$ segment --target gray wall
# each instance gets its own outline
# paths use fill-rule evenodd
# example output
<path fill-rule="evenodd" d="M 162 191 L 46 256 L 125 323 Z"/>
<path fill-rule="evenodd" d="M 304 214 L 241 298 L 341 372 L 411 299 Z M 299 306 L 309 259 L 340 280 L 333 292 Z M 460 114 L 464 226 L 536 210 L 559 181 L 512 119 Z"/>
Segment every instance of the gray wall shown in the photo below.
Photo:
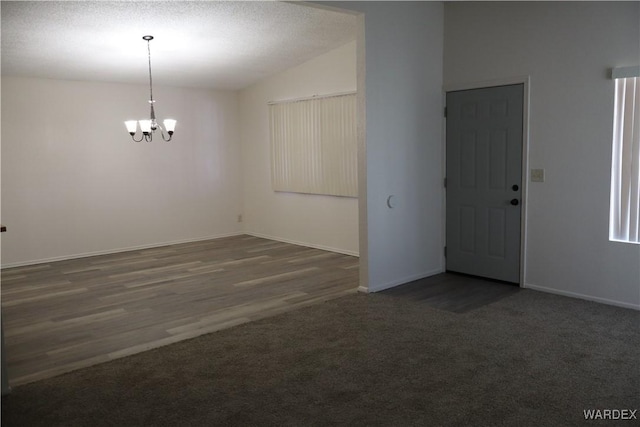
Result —
<path fill-rule="evenodd" d="M 443 3 L 429 2 L 330 2 L 325 5 L 364 12 L 364 33 L 358 44 L 360 61 L 358 72 L 358 92 L 365 99 L 366 117 L 366 145 L 361 149 L 360 169 L 360 249 L 363 290 L 376 291 L 440 272 L 443 268 L 443 242 L 442 179 L 443 175 L 442 126 Z M 392 194 L 397 204 L 392 210 L 387 205 L 387 199 Z"/>
<path fill-rule="evenodd" d="M 629 307 L 640 308 L 640 246 L 609 242 L 608 233 L 613 85 L 608 75 L 609 68 L 640 63 L 640 4 L 636 2 L 340 2 L 326 2 L 325 6 L 342 8 L 363 13 L 363 29 L 358 45 L 359 65 L 358 90 L 364 97 L 366 139 L 361 150 L 360 239 L 362 285 L 372 292 L 440 271 L 445 267 L 441 252 L 444 245 L 443 196 L 442 87 L 526 76 L 530 78 L 530 123 L 528 167 L 546 169 L 546 183 L 528 183 L 524 282 L 527 287 Z M 386 207 L 387 196 L 395 194 L 397 205 L 393 210 Z"/>
<path fill-rule="evenodd" d="M 609 242 L 608 234 L 612 127 L 613 123 L 613 81 L 609 77 L 610 67 L 639 64 L 640 60 L 640 2 L 502 2 L 498 3 L 452 2 L 445 5 L 444 83 L 450 85 L 520 76 L 530 76 L 530 133 L 529 168 L 545 168 L 546 183 L 529 183 L 526 207 L 528 212 L 525 283 L 528 287 L 630 307 L 640 307 L 640 245 Z"/>
<path fill-rule="evenodd" d="M 167 117 L 182 117 L 172 144 L 133 144 L 122 123 L 128 112 L 143 118 L 148 111 L 144 101 L 149 89 L 144 85 L 72 81 L 2 76 L 2 98 L 2 221 L 12 229 L 2 239 L 2 266 L 6 267 L 65 259 L 242 233 L 236 216 L 242 212 L 242 177 L 237 92 L 158 86 L 155 90 Z M 35 116 L 39 125 L 33 126 Z"/>

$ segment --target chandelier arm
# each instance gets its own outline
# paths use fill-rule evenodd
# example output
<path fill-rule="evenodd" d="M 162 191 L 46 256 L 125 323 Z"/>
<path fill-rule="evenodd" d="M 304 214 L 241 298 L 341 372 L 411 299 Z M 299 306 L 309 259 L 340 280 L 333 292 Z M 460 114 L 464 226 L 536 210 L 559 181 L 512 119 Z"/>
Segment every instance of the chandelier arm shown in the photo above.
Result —
<path fill-rule="evenodd" d="M 163 130 L 161 128 L 160 131 L 162 138 L 165 142 L 170 142 L 172 138 L 172 133 L 169 133 L 169 138 L 167 139 Z"/>
<path fill-rule="evenodd" d="M 135 133 L 133 133 L 132 135 L 131 133 L 132 140 L 135 142 L 141 142 L 143 140 L 144 136 L 144 134 L 141 135 L 140 139 L 135 140 Z"/>
<path fill-rule="evenodd" d="M 165 133 L 165 131 L 163 128 L 160 124 L 157 124 L 157 130 L 159 130 L 162 138 L 165 142 L 167 142 L 171 141 L 173 132 L 168 132 L 166 133 L 170 136 L 169 137 L 167 140 Z"/>

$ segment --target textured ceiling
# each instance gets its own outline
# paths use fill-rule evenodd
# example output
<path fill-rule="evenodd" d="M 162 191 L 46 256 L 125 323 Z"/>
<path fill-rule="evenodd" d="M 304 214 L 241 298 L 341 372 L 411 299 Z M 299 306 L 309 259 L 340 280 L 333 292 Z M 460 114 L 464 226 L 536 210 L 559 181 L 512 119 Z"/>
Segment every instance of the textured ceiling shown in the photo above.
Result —
<path fill-rule="evenodd" d="M 355 39 L 355 16 L 291 3 L 267 1 L 252 2 L 220 1 L 151 1 L 147 2 L 57 1 L 43 2 L 1 1 L 1 46 L 2 74 L 62 79 L 134 83 L 148 82 L 147 47 L 141 36 L 149 34 L 156 38 L 150 43 L 154 84 L 225 89 L 240 89 L 273 74 L 294 66 Z"/>

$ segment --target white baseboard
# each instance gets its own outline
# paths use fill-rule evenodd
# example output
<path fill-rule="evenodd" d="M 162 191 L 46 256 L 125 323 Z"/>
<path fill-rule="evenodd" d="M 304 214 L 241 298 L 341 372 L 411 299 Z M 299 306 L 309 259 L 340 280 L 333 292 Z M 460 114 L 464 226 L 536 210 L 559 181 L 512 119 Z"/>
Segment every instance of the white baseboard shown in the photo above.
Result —
<path fill-rule="evenodd" d="M 343 249 L 320 245 L 288 239 L 267 235 L 261 233 L 257 233 L 245 231 L 244 234 L 256 237 L 288 243 L 327 251 L 339 253 L 352 256 L 359 257 L 359 253 L 357 252 Z"/>
<path fill-rule="evenodd" d="M 2 269 L 16 267 L 54 262 L 87 257 L 112 254 L 137 250 L 147 249 L 178 244 L 209 240 L 246 234 L 242 232 L 233 232 L 231 233 L 227 233 L 204 237 L 178 240 L 166 242 L 143 245 L 99 251 L 68 255 L 28 261 L 4 264 L 1 267 Z"/>
<path fill-rule="evenodd" d="M 442 268 L 438 268 L 433 270 L 410 276 L 390 282 L 367 287 L 361 286 L 358 289 L 359 291 L 367 293 L 379 292 L 388 289 L 411 282 L 417 280 L 432 276 L 438 274 L 445 272 Z"/>
<path fill-rule="evenodd" d="M 526 283 L 525 282 L 524 288 L 558 295 L 581 299 L 605 304 L 629 309 L 640 310 L 640 304 L 635 304 L 614 300 L 578 293 L 567 291 Z"/>

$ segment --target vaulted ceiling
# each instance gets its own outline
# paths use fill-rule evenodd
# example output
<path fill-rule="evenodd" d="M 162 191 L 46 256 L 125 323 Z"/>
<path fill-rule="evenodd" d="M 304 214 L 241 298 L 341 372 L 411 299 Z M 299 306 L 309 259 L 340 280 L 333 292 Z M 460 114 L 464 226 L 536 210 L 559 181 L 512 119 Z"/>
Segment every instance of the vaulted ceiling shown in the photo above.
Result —
<path fill-rule="evenodd" d="M 310 59 L 355 39 L 355 16 L 294 3 L 271 1 L 119 1 L 114 2 L 92 1 L 1 1 L 2 74 L 61 79 L 132 83 L 148 83 L 147 44 L 141 37 L 148 34 L 156 38 L 150 42 L 154 84 L 236 90 Z"/>

